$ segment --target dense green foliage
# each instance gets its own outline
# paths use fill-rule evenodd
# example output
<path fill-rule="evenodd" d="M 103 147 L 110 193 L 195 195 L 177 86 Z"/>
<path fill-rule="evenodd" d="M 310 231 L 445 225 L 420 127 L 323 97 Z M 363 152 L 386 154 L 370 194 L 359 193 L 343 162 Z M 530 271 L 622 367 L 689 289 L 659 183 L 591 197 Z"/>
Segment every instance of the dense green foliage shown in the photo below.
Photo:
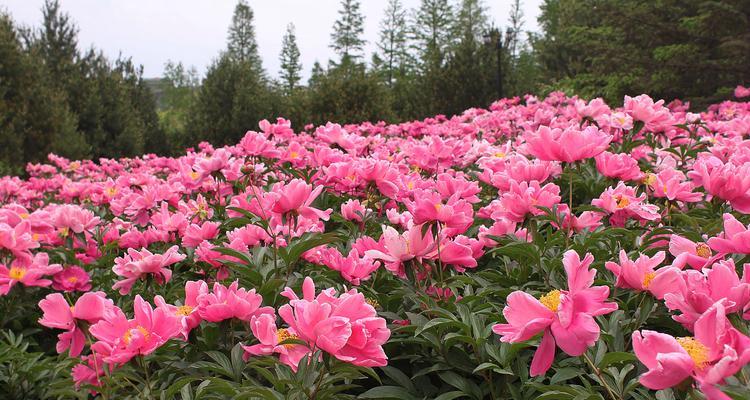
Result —
<path fill-rule="evenodd" d="M 602 96 L 610 101 L 620 101 L 623 95 L 648 92 L 656 98 L 692 100 L 696 107 L 724 98 L 735 85 L 750 82 L 750 2 L 743 0 L 727 0 L 717 1 L 695 0 L 545 0 L 539 19 L 543 32 L 533 43 L 545 76 L 551 87 L 560 88 L 588 97 Z"/>

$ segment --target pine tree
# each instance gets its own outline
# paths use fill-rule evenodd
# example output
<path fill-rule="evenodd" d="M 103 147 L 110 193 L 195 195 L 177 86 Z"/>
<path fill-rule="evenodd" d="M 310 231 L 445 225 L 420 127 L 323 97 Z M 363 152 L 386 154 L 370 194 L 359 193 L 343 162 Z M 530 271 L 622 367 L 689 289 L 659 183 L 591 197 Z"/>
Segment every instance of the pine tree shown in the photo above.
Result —
<path fill-rule="evenodd" d="M 247 62 L 260 71 L 262 68 L 261 60 L 258 51 L 255 33 L 255 29 L 253 24 L 254 14 L 252 10 L 245 0 L 240 0 L 236 5 L 229 30 L 227 48 L 228 54 L 233 60 L 241 62 Z"/>
<path fill-rule="evenodd" d="M 330 46 L 340 56 L 342 61 L 346 59 L 356 59 L 362 57 L 363 47 L 366 42 L 362 38 L 364 31 L 364 17 L 360 11 L 360 4 L 359 0 L 342 0 L 339 12 L 339 19 L 336 20 L 331 37 L 332 42 Z"/>
<path fill-rule="evenodd" d="M 301 78 L 300 73 L 302 69 L 302 65 L 300 62 L 300 52 L 296 42 L 295 27 L 291 22 L 287 27 L 282 43 L 282 50 L 280 56 L 280 70 L 279 74 L 285 91 L 287 95 L 292 93 L 297 86 Z"/>
<path fill-rule="evenodd" d="M 456 16 L 455 33 L 462 41 L 472 40 L 473 41 L 480 41 L 482 37 L 486 32 L 488 24 L 488 19 L 486 13 L 486 7 L 482 0 L 461 0 L 461 2 Z"/>
<path fill-rule="evenodd" d="M 380 39 L 378 43 L 378 47 L 380 54 L 378 58 L 382 63 L 388 85 L 392 86 L 396 70 L 402 70 L 406 65 L 408 56 L 407 41 L 406 12 L 400 0 L 389 0 L 385 13 L 384 19 L 380 22 Z"/>
<path fill-rule="evenodd" d="M 424 68 L 433 69 L 441 66 L 448 52 L 449 47 L 452 42 L 452 34 L 451 29 L 454 21 L 453 10 L 448 0 L 421 0 L 420 5 L 416 12 L 413 31 L 416 46 L 421 53 L 421 60 Z"/>

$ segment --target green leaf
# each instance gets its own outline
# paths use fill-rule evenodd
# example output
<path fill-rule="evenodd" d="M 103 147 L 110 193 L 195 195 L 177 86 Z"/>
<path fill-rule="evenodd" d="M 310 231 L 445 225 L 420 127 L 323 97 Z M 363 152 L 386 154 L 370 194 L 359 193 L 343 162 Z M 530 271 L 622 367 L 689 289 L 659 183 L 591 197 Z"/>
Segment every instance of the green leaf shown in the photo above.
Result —
<path fill-rule="evenodd" d="M 358 398 L 367 399 L 397 399 L 402 400 L 417 399 L 409 391 L 401 387 L 395 386 L 380 386 L 371 389 L 362 394 L 358 396 Z"/>
<path fill-rule="evenodd" d="M 625 362 L 632 362 L 637 360 L 637 358 L 634 354 L 626 352 L 611 352 L 605 354 L 601 361 L 599 363 L 597 367 L 601 369 L 613 364 Z"/>

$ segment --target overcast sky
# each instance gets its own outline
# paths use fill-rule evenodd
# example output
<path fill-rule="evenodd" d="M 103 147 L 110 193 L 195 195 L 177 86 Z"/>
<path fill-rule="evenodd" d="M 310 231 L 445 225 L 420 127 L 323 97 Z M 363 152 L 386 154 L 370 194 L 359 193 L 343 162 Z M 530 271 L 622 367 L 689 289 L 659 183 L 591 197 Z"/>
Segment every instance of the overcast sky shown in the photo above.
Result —
<path fill-rule="evenodd" d="M 181 61 L 187 66 L 194 65 L 202 75 L 206 67 L 225 46 L 228 27 L 236 0 L 61 0 L 62 9 L 70 15 L 79 28 L 79 43 L 81 47 L 95 46 L 113 59 L 119 54 L 132 57 L 135 63 L 143 65 L 145 77 L 161 76 L 166 60 Z M 332 26 L 338 14 L 340 0 L 247 0 L 255 13 L 255 23 L 257 39 L 264 66 L 271 76 L 277 76 L 279 65 L 278 57 L 281 47 L 281 40 L 287 24 L 291 22 L 295 24 L 305 77 L 316 60 L 324 63 L 334 55 L 329 47 Z M 41 8 L 44 0 L 0 0 L 0 6 L 11 14 L 16 23 L 37 26 L 41 23 Z M 381 17 L 386 4 L 386 0 L 362 0 L 362 9 L 365 19 L 366 51 L 368 55 L 375 49 Z M 491 19 L 502 27 L 506 27 L 512 0 L 485 0 Z M 536 19 L 542 0 L 523 0 L 525 29 L 535 31 L 537 27 Z M 417 7 L 419 0 L 403 0 L 407 8 Z"/>

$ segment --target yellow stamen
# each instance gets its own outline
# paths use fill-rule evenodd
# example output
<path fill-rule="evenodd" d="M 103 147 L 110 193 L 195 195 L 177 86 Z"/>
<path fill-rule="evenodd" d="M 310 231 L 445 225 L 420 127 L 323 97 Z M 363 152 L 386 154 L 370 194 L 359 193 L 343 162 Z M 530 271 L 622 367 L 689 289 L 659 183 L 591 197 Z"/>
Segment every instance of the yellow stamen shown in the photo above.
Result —
<path fill-rule="evenodd" d="M 58 231 L 60 236 L 63 238 L 67 237 L 69 234 L 69 228 L 67 227 L 63 227 L 65 228 L 60 228 Z"/>
<path fill-rule="evenodd" d="M 561 294 L 559 290 L 554 290 L 540 297 L 539 301 L 552 312 L 557 312 L 560 304 L 561 299 L 560 298 L 560 294 Z"/>
<path fill-rule="evenodd" d="M 191 171 L 190 176 L 192 180 L 196 180 L 198 179 L 200 175 L 199 173 L 195 171 Z"/>
<path fill-rule="evenodd" d="M 176 310 L 176 315 L 181 316 L 187 316 L 191 314 L 194 308 L 194 307 L 187 305 L 182 305 L 184 306 L 179 306 L 177 312 Z"/>
<path fill-rule="evenodd" d="M 11 267 L 9 273 L 9 277 L 14 280 L 18 280 L 18 281 L 22 280 L 26 273 L 27 272 L 25 268 L 13 267 Z"/>
<path fill-rule="evenodd" d="M 116 195 L 117 194 L 117 190 L 115 187 L 111 187 L 107 189 L 106 190 L 107 195 L 111 197 Z"/>
<path fill-rule="evenodd" d="M 407 187 L 409 190 L 413 190 L 415 185 L 414 186 L 414 182 L 410 181 L 407 183 Z"/>
<path fill-rule="evenodd" d="M 299 153 L 295 151 L 292 151 L 290 154 L 290 158 L 292 159 L 296 159 L 299 158 Z"/>
<path fill-rule="evenodd" d="M 378 301 L 374 299 L 367 298 L 366 297 L 365 302 L 370 305 L 374 308 L 379 308 L 380 306 Z"/>
<path fill-rule="evenodd" d="M 277 342 L 280 343 L 286 340 L 292 339 L 296 339 L 300 338 L 296 335 L 290 332 L 288 329 L 283 328 L 277 330 Z M 284 344 L 283 346 L 288 349 L 295 345 L 292 344 Z"/>
<path fill-rule="evenodd" d="M 25 219 L 29 218 L 30 215 L 27 213 L 20 213 L 19 216 L 21 219 Z"/>
<path fill-rule="evenodd" d="M 642 182 L 647 185 L 652 187 L 656 180 L 656 175 L 652 173 L 647 173 L 643 179 Z"/>
<path fill-rule="evenodd" d="M 436 211 L 440 211 L 443 207 L 444 206 L 440 203 L 436 203 L 435 202 L 434 207 Z"/>
<path fill-rule="evenodd" d="M 143 327 L 139 325 L 134 329 L 131 329 L 127 330 L 123 336 L 123 340 L 126 345 L 129 345 L 132 339 L 132 334 L 133 336 L 132 330 L 136 330 L 143 336 L 145 340 L 148 340 L 150 333 Z"/>
<path fill-rule="evenodd" d="M 74 276 L 70 276 L 72 277 L 67 278 L 67 281 L 71 283 L 76 283 L 78 280 L 78 278 Z"/>
<path fill-rule="evenodd" d="M 648 289 L 650 285 L 656 274 L 654 272 L 650 272 L 645 275 L 642 282 L 642 285 L 644 289 Z"/>
<path fill-rule="evenodd" d="M 707 347 L 692 337 L 682 337 L 676 339 L 680 345 L 688 354 L 694 362 L 697 369 L 703 369 L 709 364 L 709 351 Z"/>
<path fill-rule="evenodd" d="M 630 201 L 625 197 L 621 195 L 617 195 L 613 198 L 615 198 L 618 210 L 627 207 L 630 203 Z"/>
<path fill-rule="evenodd" d="M 502 152 L 499 151 L 499 152 L 494 153 L 494 157 L 499 158 L 504 158 L 506 155 L 506 153 Z"/>
<path fill-rule="evenodd" d="M 712 256 L 712 252 L 709 246 L 705 243 L 696 243 L 696 254 L 701 257 L 704 258 L 708 258 Z"/>

